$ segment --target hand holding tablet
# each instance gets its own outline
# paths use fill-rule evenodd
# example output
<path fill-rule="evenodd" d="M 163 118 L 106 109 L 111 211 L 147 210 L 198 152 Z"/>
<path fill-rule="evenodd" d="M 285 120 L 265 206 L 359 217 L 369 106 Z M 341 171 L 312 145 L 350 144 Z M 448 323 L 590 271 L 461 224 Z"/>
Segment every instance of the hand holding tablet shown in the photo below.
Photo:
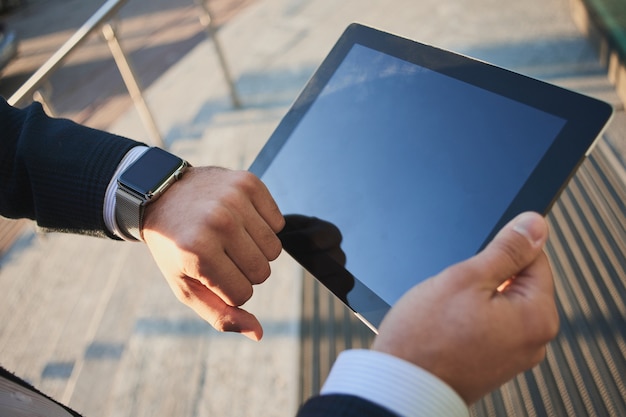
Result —
<path fill-rule="evenodd" d="M 289 241 L 283 240 L 284 249 L 375 329 L 386 313 L 411 287 L 446 268 L 479 252 L 509 220 L 525 210 L 546 214 L 611 117 L 613 109 L 604 102 L 479 61 L 353 23 L 346 30 L 265 145 L 250 169 L 264 181 L 283 213 L 313 217 L 339 231 L 345 261 L 343 265 L 323 250 L 315 250 L 315 241 L 299 242 L 293 236 L 307 240 L 306 233 L 292 233 Z"/>
<path fill-rule="evenodd" d="M 559 326 L 559 317 L 554 300 L 554 286 L 549 262 L 542 249 L 548 237 L 548 229 L 545 220 L 535 213 L 522 213 L 504 227 L 482 252 L 469 259 L 447 268 L 434 277 L 409 290 L 394 306 L 386 317 L 371 349 L 398 357 L 425 369 L 443 380 L 459 394 L 467 404 L 471 404 L 524 370 L 532 368 L 545 357 L 546 344 L 556 336 Z M 499 292 L 495 289 L 510 275 L 517 275 L 505 292 Z"/>

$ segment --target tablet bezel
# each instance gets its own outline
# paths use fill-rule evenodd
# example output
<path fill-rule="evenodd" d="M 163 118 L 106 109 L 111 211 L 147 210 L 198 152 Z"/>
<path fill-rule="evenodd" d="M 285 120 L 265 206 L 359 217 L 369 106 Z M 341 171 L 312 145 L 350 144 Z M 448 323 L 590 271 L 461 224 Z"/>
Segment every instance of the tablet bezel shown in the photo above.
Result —
<path fill-rule="evenodd" d="M 511 204 L 501 217 L 482 246 L 489 242 L 496 232 L 518 213 L 530 210 L 546 215 L 609 121 L 613 113 L 613 108 L 605 102 L 462 55 L 420 43 L 356 23 L 348 27 L 314 74 L 273 133 L 249 169 L 262 179 L 264 173 L 335 72 L 354 44 L 358 44 L 470 84 L 554 115 L 566 120 L 565 125 Z M 368 324 L 375 330 L 390 306 L 373 294 L 357 277 L 355 290 L 367 295 L 356 297 L 354 302 L 339 297 Z M 285 250 L 301 263 L 297 251 L 285 245 Z M 316 276 L 310 265 L 302 265 Z"/>

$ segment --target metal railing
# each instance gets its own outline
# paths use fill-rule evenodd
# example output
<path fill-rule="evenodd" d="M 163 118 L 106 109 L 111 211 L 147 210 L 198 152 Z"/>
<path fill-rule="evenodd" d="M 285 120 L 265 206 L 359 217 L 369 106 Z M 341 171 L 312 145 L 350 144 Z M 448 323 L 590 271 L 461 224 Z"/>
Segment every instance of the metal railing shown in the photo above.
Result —
<path fill-rule="evenodd" d="M 54 72 L 61 67 L 70 54 L 76 50 L 93 32 L 100 29 L 105 39 L 131 98 L 147 131 L 154 145 L 164 147 L 163 139 L 150 110 L 144 98 L 142 90 L 138 82 L 127 55 L 121 46 L 114 27 L 110 22 L 129 0 L 108 0 L 10 97 L 7 102 L 15 107 L 28 100 L 36 100 L 42 103 L 49 113 L 53 113 L 42 88 Z M 205 0 L 195 0 L 202 10 L 201 22 L 205 27 L 207 34 L 213 41 L 223 74 L 228 85 L 233 105 L 237 108 L 241 106 L 222 48 L 215 35 L 216 30 L 208 7 Z"/>
<path fill-rule="evenodd" d="M 203 13 L 200 19 L 201 24 L 204 26 L 208 37 L 212 39 L 215 50 L 230 93 L 232 103 L 235 108 L 240 108 L 242 105 L 235 86 L 230 75 L 230 70 L 221 45 L 217 38 L 216 31 L 217 31 L 209 9 L 206 0 L 196 0 L 196 3 L 202 8 Z"/>

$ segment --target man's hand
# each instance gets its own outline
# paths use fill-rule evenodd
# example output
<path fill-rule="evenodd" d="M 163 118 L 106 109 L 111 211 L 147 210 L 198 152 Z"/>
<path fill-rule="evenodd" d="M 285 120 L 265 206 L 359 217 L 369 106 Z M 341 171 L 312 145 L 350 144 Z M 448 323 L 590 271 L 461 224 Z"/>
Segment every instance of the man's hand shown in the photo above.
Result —
<path fill-rule="evenodd" d="M 372 348 L 411 362 L 437 376 L 450 385 L 469 405 L 518 374 L 538 364 L 545 356 L 546 344 L 557 334 L 559 321 L 555 303 L 552 276 L 548 261 L 542 250 L 548 235 L 547 223 L 539 214 L 524 213 L 505 226 L 488 246 L 482 252 L 470 259 L 450 267 L 414 288 L 399 300 L 384 320 Z"/>
<path fill-rule="evenodd" d="M 181 178 L 160 198 L 146 207 L 143 229 L 143 237 L 155 260 L 178 299 L 190 307 L 217 330 L 239 332 L 254 340 L 262 338 L 262 328 L 255 316 L 240 308 L 253 294 L 253 285 L 263 283 L 271 275 L 269 262 L 277 258 L 281 251 L 281 244 L 276 234 L 284 225 L 284 219 L 264 184 L 251 173 L 211 167 L 187 168 Z"/>

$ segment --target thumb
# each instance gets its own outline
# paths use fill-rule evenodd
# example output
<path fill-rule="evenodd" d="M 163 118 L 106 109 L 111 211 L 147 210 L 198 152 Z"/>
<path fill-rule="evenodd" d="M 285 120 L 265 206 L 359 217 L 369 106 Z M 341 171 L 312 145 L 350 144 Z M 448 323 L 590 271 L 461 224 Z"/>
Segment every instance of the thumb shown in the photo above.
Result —
<path fill-rule="evenodd" d="M 503 227 L 483 251 L 470 260 L 482 270 L 483 284 L 487 285 L 490 290 L 494 290 L 510 278 L 517 275 L 540 256 L 544 245 L 548 237 L 548 229 L 547 222 L 540 214 L 532 212 L 526 212 L 519 215 Z"/>
<path fill-rule="evenodd" d="M 219 331 L 240 333 L 252 340 L 259 341 L 263 335 L 263 330 L 261 324 L 255 316 L 247 311 L 238 307 L 226 306 L 222 312 L 213 323 L 213 327 Z"/>

